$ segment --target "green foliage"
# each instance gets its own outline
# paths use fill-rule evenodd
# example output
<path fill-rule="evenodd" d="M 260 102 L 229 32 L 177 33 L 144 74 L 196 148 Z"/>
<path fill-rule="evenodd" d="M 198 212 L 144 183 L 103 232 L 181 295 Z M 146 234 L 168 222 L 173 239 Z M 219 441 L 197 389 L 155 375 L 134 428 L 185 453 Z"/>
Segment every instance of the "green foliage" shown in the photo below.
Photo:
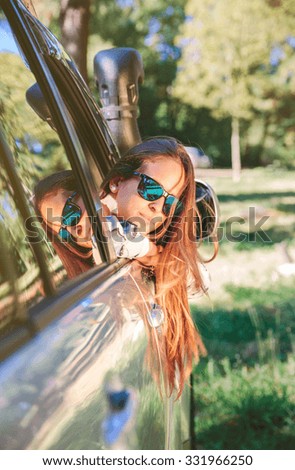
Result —
<path fill-rule="evenodd" d="M 200 376 L 196 371 L 196 379 L 199 385 L 195 389 L 195 399 L 198 405 L 197 415 L 195 420 L 196 442 L 196 449 L 262 449 L 266 450 L 285 449 L 293 449 L 295 444 L 294 421 L 295 415 L 294 382 L 295 362 L 290 356 L 285 364 L 277 364 L 275 371 L 271 364 L 249 370 L 244 367 L 238 370 L 232 369 L 226 362 L 220 363 L 211 362 L 204 365 L 200 384 Z"/>
<path fill-rule="evenodd" d="M 35 81 L 34 77 L 28 69 L 26 69 L 20 57 L 15 54 L 0 53 L 0 67 L 1 71 L 0 86 L 0 112 L 1 122 L 8 142 L 14 150 L 14 156 L 19 169 L 22 180 L 26 187 L 31 188 L 33 182 L 38 181 L 41 169 L 43 175 L 47 173 L 51 173 L 65 168 L 66 162 L 63 149 L 60 144 L 59 139 L 55 132 L 43 121 L 39 118 L 26 102 L 25 93 Z M 40 154 L 34 154 L 33 159 L 28 146 L 29 140 L 38 142 L 42 145 L 43 149 Z"/>
<path fill-rule="evenodd" d="M 211 303 L 208 308 L 208 300 L 202 298 L 191 308 L 209 355 L 199 363 L 194 371 L 196 449 L 293 449 L 295 442 L 294 424 L 295 410 L 294 382 L 295 320 L 294 277 L 284 278 L 277 270 L 278 266 L 286 262 L 285 248 L 294 261 L 295 250 L 294 235 L 294 172 L 268 169 L 244 170 L 239 184 L 232 183 L 229 178 L 216 177 L 208 180 L 219 196 L 223 225 L 231 217 L 245 217 L 250 206 L 256 207 L 260 215 L 269 213 L 268 235 L 271 229 L 272 243 L 267 250 L 264 243 L 254 243 L 249 239 L 243 243 L 236 243 L 225 240 L 221 245 L 217 259 L 207 266 L 212 278 L 212 284 L 209 292 Z"/>
<path fill-rule="evenodd" d="M 270 53 L 273 45 L 284 40 L 291 31 L 286 28 L 283 15 L 278 15 L 276 9 L 269 8 L 265 2 L 260 0 L 245 2 L 241 0 L 219 0 L 213 3 L 208 0 L 201 2 L 188 1 L 186 12 L 192 19 L 184 24 L 182 36 L 178 40 L 184 44 L 182 48 L 182 57 L 179 64 L 180 68 L 175 86 L 175 94 L 185 101 L 210 108 L 217 117 L 226 116 L 248 119 L 252 117 L 252 109 L 257 107 L 257 101 L 263 98 L 263 93 L 267 80 L 270 76 L 268 68 Z M 262 103 L 265 108 L 271 107 L 271 100 Z"/>
<path fill-rule="evenodd" d="M 227 358 L 233 367 L 238 367 L 242 363 L 252 367 L 258 362 L 262 364 L 272 360 L 274 350 L 280 360 L 285 360 L 294 346 L 292 338 L 295 333 L 295 325 L 294 321 L 295 303 L 293 297 L 293 290 L 290 284 L 278 283 L 265 290 L 249 287 L 237 287 L 233 285 L 226 285 L 224 289 L 231 299 L 231 308 L 223 304 L 216 305 L 213 313 L 204 308 L 200 311 L 192 306 L 192 311 L 196 319 L 201 335 L 204 340 L 211 357 L 218 361 Z M 271 346 L 273 340 L 275 345 Z"/>
<path fill-rule="evenodd" d="M 292 147 L 294 147 L 294 102 L 291 98 L 295 93 L 294 80 L 294 49 L 287 41 L 295 27 L 294 16 L 294 2 L 283 2 L 274 5 L 270 2 L 258 0 L 247 2 L 240 0 L 219 0 L 213 3 L 209 0 L 201 2 L 189 0 L 186 7 L 187 19 L 182 28 L 178 41 L 183 50 L 173 91 L 174 96 L 197 108 L 207 107 L 217 119 L 228 116 L 236 117 L 245 121 L 244 133 L 253 119 L 252 128 L 256 129 L 258 123 L 263 126 L 259 136 L 250 143 L 246 134 L 242 143 L 245 164 L 268 164 L 274 161 L 283 166 L 292 167 L 294 163 Z M 276 51 L 280 58 L 271 65 L 271 56 Z"/>
<path fill-rule="evenodd" d="M 31 111 L 30 113 L 26 107 L 23 93 L 32 83 L 32 78 L 29 73 L 23 73 L 24 66 L 20 58 L 13 54 L 0 54 L 0 61 L 1 74 L 0 85 L 0 111 L 1 121 L 9 144 L 14 148 L 16 157 L 19 164 L 21 174 L 25 183 L 28 182 L 28 173 L 35 174 L 34 166 L 29 164 L 27 148 L 24 146 L 17 147 L 15 140 L 17 138 L 21 143 L 27 133 L 35 132 L 35 128 L 39 129 L 39 123 L 40 119 Z M 11 76 L 18 77 L 18 81 L 12 82 Z M 41 138 L 42 132 L 37 133 Z M 21 115 L 23 119 L 18 118 Z"/>

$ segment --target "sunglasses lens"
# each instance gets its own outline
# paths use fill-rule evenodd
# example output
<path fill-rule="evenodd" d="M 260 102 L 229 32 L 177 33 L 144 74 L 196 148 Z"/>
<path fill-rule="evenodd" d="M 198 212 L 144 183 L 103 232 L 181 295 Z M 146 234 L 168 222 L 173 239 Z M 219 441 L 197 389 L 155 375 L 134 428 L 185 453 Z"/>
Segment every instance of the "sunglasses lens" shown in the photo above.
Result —
<path fill-rule="evenodd" d="M 163 189 L 157 182 L 150 178 L 143 175 L 139 184 L 138 189 L 139 194 L 146 200 L 153 201 L 159 199 L 163 194 Z"/>
<path fill-rule="evenodd" d="M 79 207 L 72 203 L 69 202 L 65 205 L 62 216 L 63 218 L 63 224 L 67 226 L 74 226 L 78 224 L 80 220 L 81 216 L 81 210 Z"/>
<path fill-rule="evenodd" d="M 178 216 L 181 215 L 181 214 L 183 210 L 183 203 L 181 201 L 177 201 L 179 202 L 177 203 L 174 215 Z"/>
<path fill-rule="evenodd" d="M 165 201 L 165 203 L 163 207 L 163 213 L 167 216 L 169 215 L 173 205 L 177 204 L 176 205 L 174 213 L 176 216 L 180 215 L 183 209 L 183 205 L 181 201 L 179 201 L 173 196 L 168 196 Z"/>
<path fill-rule="evenodd" d="M 64 228 L 61 228 L 59 232 L 59 236 L 61 240 L 65 241 L 69 241 L 70 237 L 70 233 Z"/>
<path fill-rule="evenodd" d="M 139 195 L 144 199 L 148 201 L 154 201 L 159 199 L 166 193 L 161 185 L 151 178 L 144 174 L 140 174 L 137 172 L 135 172 L 136 176 L 141 176 L 141 179 L 137 189 Z M 165 196 L 165 202 L 162 209 L 165 216 L 169 216 L 172 206 L 176 206 L 175 208 L 174 215 L 180 215 L 183 209 L 183 205 L 181 201 L 180 201 L 175 197 L 171 195 Z"/>

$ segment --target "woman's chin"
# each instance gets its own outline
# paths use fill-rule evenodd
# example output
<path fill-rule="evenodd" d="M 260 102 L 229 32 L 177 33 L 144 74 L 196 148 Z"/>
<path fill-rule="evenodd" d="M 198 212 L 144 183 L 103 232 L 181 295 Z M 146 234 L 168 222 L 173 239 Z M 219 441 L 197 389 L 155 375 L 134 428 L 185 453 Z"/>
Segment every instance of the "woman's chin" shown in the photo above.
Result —
<path fill-rule="evenodd" d="M 90 240 L 83 242 L 80 241 L 78 244 L 80 246 L 86 248 L 92 248 L 92 241 Z"/>

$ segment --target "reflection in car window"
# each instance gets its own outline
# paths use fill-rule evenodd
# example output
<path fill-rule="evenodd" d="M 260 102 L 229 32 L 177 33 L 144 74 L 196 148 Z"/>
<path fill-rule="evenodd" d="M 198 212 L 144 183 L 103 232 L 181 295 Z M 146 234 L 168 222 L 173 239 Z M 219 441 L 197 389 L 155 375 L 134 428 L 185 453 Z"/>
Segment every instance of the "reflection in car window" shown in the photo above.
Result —
<path fill-rule="evenodd" d="M 78 193 L 71 201 L 67 200 L 77 189 L 76 181 L 73 175 L 63 146 L 60 141 L 58 134 L 36 114 L 26 100 L 27 92 L 35 84 L 36 80 L 19 55 L 18 50 L 4 18 L 1 18 L 0 33 L 5 32 L 5 47 L 0 48 L 0 117 L 6 140 L 9 145 L 13 155 L 16 168 L 18 172 L 33 218 L 36 210 L 39 217 L 39 223 L 33 219 L 26 222 L 31 234 L 30 243 L 41 242 L 34 230 L 35 225 L 39 226 L 41 221 L 45 234 L 41 241 L 46 251 L 49 269 L 53 274 L 54 280 L 57 287 L 68 278 L 72 278 L 81 273 L 90 269 L 94 264 L 91 248 L 91 234 L 88 219 L 83 201 Z M 85 233 L 80 234 L 82 224 L 88 228 L 87 241 Z M 74 207 L 76 212 L 70 213 Z"/>
<path fill-rule="evenodd" d="M 89 270 L 94 264 L 92 245 L 92 229 L 90 219 L 87 214 L 83 200 L 77 190 L 77 184 L 71 169 L 53 173 L 38 182 L 34 189 L 34 205 L 40 220 L 48 238 L 50 239 L 55 250 L 67 271 L 68 277 L 72 278 L 79 274 Z"/>
<path fill-rule="evenodd" d="M 9 182 L 6 174 L 3 168 L 1 168 L 0 181 L 0 235 L 1 251 L 0 274 L 0 334 L 7 330 L 10 326 L 13 320 L 14 324 L 22 321 L 27 308 L 37 303 L 43 296 L 43 288 L 40 276 L 39 268 L 35 261 L 30 245 L 26 241 L 26 234 L 23 226 L 23 222 L 15 206 L 13 190 Z"/>

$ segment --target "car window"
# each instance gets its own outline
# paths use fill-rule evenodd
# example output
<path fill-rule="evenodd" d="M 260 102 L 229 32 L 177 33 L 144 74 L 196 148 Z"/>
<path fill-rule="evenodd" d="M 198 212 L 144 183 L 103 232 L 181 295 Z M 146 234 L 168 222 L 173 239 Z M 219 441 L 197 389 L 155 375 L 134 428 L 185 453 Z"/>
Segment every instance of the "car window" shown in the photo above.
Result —
<path fill-rule="evenodd" d="M 24 221 L 29 232 L 29 244 L 41 243 L 46 254 L 48 268 L 51 273 L 56 287 L 60 287 L 66 281 L 83 273 L 102 261 L 97 252 L 94 261 L 91 238 L 92 234 L 91 221 L 86 210 L 84 201 L 79 192 L 78 185 L 64 148 L 57 132 L 50 125 L 39 117 L 35 111 L 32 100 L 37 96 L 32 92 L 36 87 L 36 79 L 28 67 L 25 59 L 13 37 L 8 22 L 1 14 L 0 28 L 1 40 L 0 51 L 0 111 L 1 125 L 5 139 L 8 144 L 18 176 L 21 182 L 23 190 L 31 216 Z M 8 197 L 4 191 L 2 199 Z M 13 201 L 11 196 L 11 206 Z M 40 239 L 40 229 L 42 234 Z"/>

